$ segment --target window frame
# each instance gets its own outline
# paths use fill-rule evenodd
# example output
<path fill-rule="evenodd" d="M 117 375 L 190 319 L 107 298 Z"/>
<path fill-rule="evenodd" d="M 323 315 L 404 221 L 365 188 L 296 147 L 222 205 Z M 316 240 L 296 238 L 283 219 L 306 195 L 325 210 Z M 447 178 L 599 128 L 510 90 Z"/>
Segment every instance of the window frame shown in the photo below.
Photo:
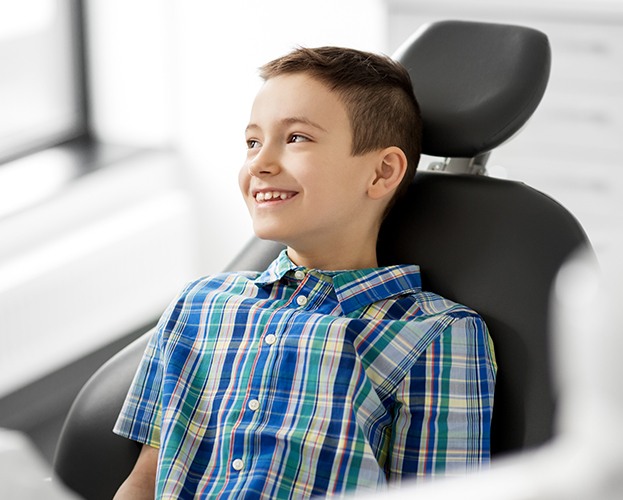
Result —
<path fill-rule="evenodd" d="M 68 17 L 71 52 L 70 57 L 73 70 L 70 78 L 75 93 L 76 119 L 63 129 L 59 131 L 52 131 L 37 136 L 21 145 L 17 145 L 4 151 L 0 150 L 0 172 L 4 165 L 18 159 L 55 146 L 66 146 L 76 141 L 82 144 L 93 139 L 90 124 L 90 114 L 88 80 L 86 59 L 87 57 L 85 0 L 59 0 L 64 2 Z"/>

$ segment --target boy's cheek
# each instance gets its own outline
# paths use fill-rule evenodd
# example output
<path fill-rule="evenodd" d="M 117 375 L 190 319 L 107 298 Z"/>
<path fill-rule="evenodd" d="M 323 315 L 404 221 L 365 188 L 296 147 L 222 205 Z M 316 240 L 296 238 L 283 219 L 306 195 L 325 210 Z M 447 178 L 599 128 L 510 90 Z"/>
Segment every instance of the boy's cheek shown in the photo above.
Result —
<path fill-rule="evenodd" d="M 250 176 L 248 172 L 248 168 L 244 164 L 239 171 L 238 176 L 238 183 L 241 194 L 246 198 L 246 194 L 248 193 L 250 184 Z"/>

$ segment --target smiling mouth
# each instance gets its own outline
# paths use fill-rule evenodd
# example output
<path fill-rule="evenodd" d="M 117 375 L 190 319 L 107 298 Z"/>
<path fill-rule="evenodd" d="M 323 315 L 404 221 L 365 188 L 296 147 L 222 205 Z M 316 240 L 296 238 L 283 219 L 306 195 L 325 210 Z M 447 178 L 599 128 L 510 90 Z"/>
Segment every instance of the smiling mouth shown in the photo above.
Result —
<path fill-rule="evenodd" d="M 254 198 L 257 203 L 264 203 L 272 201 L 284 201 L 289 199 L 296 195 L 296 192 L 273 191 L 264 191 L 255 193 Z"/>

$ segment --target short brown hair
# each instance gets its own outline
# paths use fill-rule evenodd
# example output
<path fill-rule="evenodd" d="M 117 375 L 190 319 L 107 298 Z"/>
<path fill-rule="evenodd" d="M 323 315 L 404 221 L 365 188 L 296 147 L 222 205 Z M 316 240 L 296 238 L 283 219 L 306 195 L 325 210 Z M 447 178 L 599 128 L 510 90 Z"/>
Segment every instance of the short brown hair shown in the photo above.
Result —
<path fill-rule="evenodd" d="M 346 107 L 353 134 L 352 155 L 358 155 L 391 146 L 397 146 L 405 153 L 408 162 L 406 174 L 395 194 L 394 199 L 406 190 L 414 175 L 421 155 L 421 136 L 422 126 L 420 110 L 413 89 L 409 73 L 401 64 L 386 56 L 348 48 L 334 47 L 298 48 L 286 55 L 263 65 L 260 69 L 260 76 L 265 80 L 284 74 L 306 73 L 328 86 L 330 90 L 336 92 Z"/>

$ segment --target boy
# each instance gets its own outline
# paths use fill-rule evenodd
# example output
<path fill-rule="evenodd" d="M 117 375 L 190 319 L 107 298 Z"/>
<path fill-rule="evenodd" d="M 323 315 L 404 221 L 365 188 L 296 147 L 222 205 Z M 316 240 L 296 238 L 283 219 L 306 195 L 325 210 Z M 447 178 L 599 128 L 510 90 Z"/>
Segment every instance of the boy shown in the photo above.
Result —
<path fill-rule="evenodd" d="M 496 364 L 485 324 L 473 311 L 421 289 L 418 266 L 377 267 L 376 242 L 380 224 L 393 199 L 412 180 L 419 158 L 421 120 L 407 71 L 388 58 L 349 49 L 327 47 L 315 49 L 299 49 L 262 67 L 264 83 L 254 102 L 246 131 L 247 157 L 238 179 L 258 237 L 283 242 L 287 248 L 263 273 L 232 273 L 201 279 L 188 285 L 165 313 L 147 349 L 114 431 L 144 444 L 136 465 L 116 498 L 154 497 L 165 498 L 259 497 L 264 498 L 305 497 L 379 488 L 406 478 L 455 474 L 478 468 L 489 461 L 489 434 Z"/>

